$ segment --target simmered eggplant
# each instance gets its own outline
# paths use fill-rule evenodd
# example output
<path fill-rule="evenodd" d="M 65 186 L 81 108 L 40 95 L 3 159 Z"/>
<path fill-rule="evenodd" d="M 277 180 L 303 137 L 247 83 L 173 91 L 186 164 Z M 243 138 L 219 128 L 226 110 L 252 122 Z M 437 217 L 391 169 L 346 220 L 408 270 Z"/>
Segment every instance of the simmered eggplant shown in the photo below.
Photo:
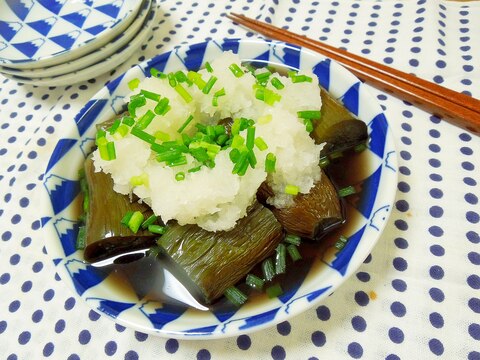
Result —
<path fill-rule="evenodd" d="M 195 225 L 189 225 L 181 226 L 177 224 L 169 225 L 167 231 L 158 240 L 159 250 L 173 260 L 201 291 L 204 303 L 209 304 L 224 294 L 225 290 L 245 277 L 254 266 L 272 254 L 277 245 L 283 240 L 283 232 L 282 227 L 270 210 L 257 203 L 249 209 L 248 215 L 239 220 L 237 225 L 234 229 L 229 231 L 209 232 Z"/>
<path fill-rule="evenodd" d="M 100 172 L 95 172 L 94 165 L 91 156 L 86 159 L 84 167 L 85 171 L 85 177 L 88 185 L 89 201 L 86 211 L 85 230 L 86 228 L 84 259 L 89 262 L 99 261 L 103 259 L 127 252 L 137 249 L 146 248 L 155 244 L 155 239 L 158 235 L 153 234 L 147 231 L 140 229 L 137 233 L 133 233 L 129 228 L 121 224 L 121 220 L 127 211 L 141 211 L 146 219 L 153 213 L 148 205 L 130 201 L 129 197 L 118 193 L 113 190 L 113 182 L 110 175 Z"/>
<path fill-rule="evenodd" d="M 331 229 L 343 223 L 345 219 L 343 215 L 341 203 L 336 189 L 325 173 L 322 173 L 321 179 L 314 186 L 308 194 L 299 194 L 295 196 L 293 205 L 285 208 L 279 209 L 272 207 L 271 210 L 277 219 L 282 225 L 287 233 L 296 235 L 311 239 L 318 240 Z M 264 183 L 257 193 L 257 197 L 261 203 L 266 203 L 267 198 L 272 195 L 270 188 Z"/>

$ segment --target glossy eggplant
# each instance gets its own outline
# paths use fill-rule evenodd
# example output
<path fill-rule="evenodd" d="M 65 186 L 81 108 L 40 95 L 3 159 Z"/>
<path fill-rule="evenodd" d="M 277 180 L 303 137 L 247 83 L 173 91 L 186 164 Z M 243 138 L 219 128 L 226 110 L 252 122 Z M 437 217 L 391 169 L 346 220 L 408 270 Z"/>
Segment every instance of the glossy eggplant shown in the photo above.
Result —
<path fill-rule="evenodd" d="M 179 270 L 184 272 L 187 276 L 200 290 L 205 304 L 209 304 L 223 295 L 226 289 L 244 278 L 254 266 L 272 254 L 277 245 L 283 240 L 283 232 L 282 227 L 270 210 L 256 202 L 249 210 L 248 215 L 239 220 L 235 228 L 229 231 L 209 232 L 195 225 L 189 225 L 181 226 L 177 224 L 169 224 L 167 231 L 158 240 L 159 249 L 162 254 L 166 255 L 178 265 Z"/>
<path fill-rule="evenodd" d="M 155 239 L 158 235 L 153 234 L 145 230 L 140 229 L 137 233 L 133 233 L 130 229 L 121 223 L 121 220 L 127 211 L 141 211 L 146 219 L 153 213 L 149 206 L 135 201 L 130 201 L 129 197 L 118 193 L 113 190 L 113 181 L 110 175 L 103 172 L 95 172 L 93 161 L 90 155 L 86 160 L 84 165 L 85 177 L 88 187 L 89 200 L 85 215 L 85 244 L 84 259 L 88 262 L 93 262 L 98 261 L 137 249 L 146 248 L 155 244 Z"/>

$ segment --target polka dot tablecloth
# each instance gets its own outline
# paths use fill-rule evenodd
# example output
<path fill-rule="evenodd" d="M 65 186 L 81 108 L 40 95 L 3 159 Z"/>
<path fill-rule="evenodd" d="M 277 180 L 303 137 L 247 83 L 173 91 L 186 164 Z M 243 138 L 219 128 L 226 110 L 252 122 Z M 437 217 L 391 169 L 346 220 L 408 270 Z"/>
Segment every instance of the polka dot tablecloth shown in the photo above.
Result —
<path fill-rule="evenodd" d="M 199 359 L 437 359 L 480 360 L 480 209 L 478 201 L 480 194 L 480 138 L 455 127 L 392 96 L 371 88 L 388 115 L 394 131 L 399 157 L 398 191 L 393 212 L 382 238 L 354 276 L 320 305 L 272 328 L 251 334 L 211 341 L 185 341 L 146 335 L 115 324 L 92 310 L 74 295 L 55 274 L 54 267 L 46 253 L 39 215 L 43 172 L 55 145 L 64 130 L 72 126 L 74 114 L 107 82 L 136 63 L 181 44 L 228 37 L 245 38 L 258 36 L 232 23 L 224 15 L 232 11 L 246 14 L 384 63 L 480 99 L 480 2 L 419 1 L 241 0 L 219 1 L 172 1 L 159 1 L 159 12 L 151 35 L 138 52 L 122 66 L 96 79 L 66 87 L 44 88 L 18 84 L 0 77 L 0 260 L 0 359 Z"/>

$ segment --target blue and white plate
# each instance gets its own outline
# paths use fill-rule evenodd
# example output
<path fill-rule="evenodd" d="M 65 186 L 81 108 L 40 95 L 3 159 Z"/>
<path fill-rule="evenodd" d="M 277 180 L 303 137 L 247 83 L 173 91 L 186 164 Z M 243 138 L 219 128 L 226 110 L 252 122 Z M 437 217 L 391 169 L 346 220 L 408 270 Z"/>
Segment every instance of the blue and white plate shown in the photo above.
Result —
<path fill-rule="evenodd" d="M 11 68 L 0 66 L 0 72 L 4 74 L 15 75 L 30 79 L 50 77 L 64 75 L 87 67 L 105 59 L 119 51 L 133 40 L 134 36 L 140 35 L 139 31 L 142 27 L 152 7 L 152 0 L 144 0 L 142 5 L 137 15 L 127 29 L 117 36 L 110 42 L 86 55 L 67 62 L 44 68 L 28 69 Z"/>
<path fill-rule="evenodd" d="M 77 115 L 71 128 L 55 147 L 44 177 L 44 184 L 49 200 L 42 212 L 42 222 L 45 232 L 46 248 L 56 267 L 57 272 L 75 293 L 97 311 L 111 318 L 118 323 L 146 333 L 186 339 L 217 338 L 237 335 L 262 329 L 283 321 L 319 303 L 345 281 L 362 263 L 380 238 L 393 204 L 397 183 L 397 171 L 396 154 L 390 126 L 381 107 L 362 82 L 338 64 L 311 51 L 280 42 L 256 40 L 224 40 L 181 46 L 170 52 L 162 54 L 134 67 L 110 83 L 93 97 Z M 282 65 L 297 69 L 312 69 L 319 79 L 321 85 L 368 125 L 370 136 L 368 148 L 362 155 L 368 158 L 368 165 L 361 175 L 361 190 L 347 208 L 350 214 L 357 220 L 344 229 L 348 241 L 341 251 L 329 246 L 320 252 L 310 265 L 297 273 L 295 281 L 277 298 L 269 299 L 265 296 L 238 308 L 228 307 L 205 311 L 149 300 L 112 286 L 112 278 L 83 263 L 82 251 L 75 251 L 78 209 L 81 201 L 78 171 L 94 144 L 95 124 L 112 118 L 125 111 L 124 97 L 129 93 L 128 82 L 135 78 L 142 79 L 149 75 L 152 66 L 164 73 L 181 69 L 196 70 L 228 49 L 238 53 L 243 60 Z"/>
<path fill-rule="evenodd" d="M 0 2 L 0 64 L 6 65 L 17 68 L 35 68 L 49 66 L 70 60 L 79 57 L 104 45 L 127 28 L 138 13 L 142 2 L 125 0 L 86 0 L 76 1 L 54 0 L 6 0 Z"/>

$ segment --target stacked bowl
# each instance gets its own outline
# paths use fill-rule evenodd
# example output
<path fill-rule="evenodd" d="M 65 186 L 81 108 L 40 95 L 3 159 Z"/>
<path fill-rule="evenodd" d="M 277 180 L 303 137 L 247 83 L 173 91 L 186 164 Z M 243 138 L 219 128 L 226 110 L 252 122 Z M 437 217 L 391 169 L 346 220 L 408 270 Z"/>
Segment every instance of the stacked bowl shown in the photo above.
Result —
<path fill-rule="evenodd" d="M 149 33 L 153 24 L 157 9 L 156 0 L 80 0 L 76 1 L 54 0 L 5 0 L 0 2 L 0 72 L 6 77 L 22 83 L 40 86 L 61 86 L 87 80 L 109 71 L 127 60 L 138 49 Z"/>

